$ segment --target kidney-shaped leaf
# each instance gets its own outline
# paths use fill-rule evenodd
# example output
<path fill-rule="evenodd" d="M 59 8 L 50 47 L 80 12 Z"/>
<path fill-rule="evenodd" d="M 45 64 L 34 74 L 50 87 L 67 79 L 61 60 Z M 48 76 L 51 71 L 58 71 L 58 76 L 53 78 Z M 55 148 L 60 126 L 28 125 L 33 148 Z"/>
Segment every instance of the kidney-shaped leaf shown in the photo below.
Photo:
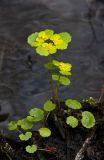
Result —
<path fill-rule="evenodd" d="M 45 137 L 49 137 L 51 134 L 51 130 L 48 128 L 43 127 L 38 130 L 40 135 L 45 138 Z"/>
<path fill-rule="evenodd" d="M 66 118 L 66 121 L 67 125 L 72 126 L 70 127 L 74 128 L 78 126 L 78 119 L 73 116 L 70 116 Z"/>
<path fill-rule="evenodd" d="M 39 55 L 44 56 L 48 56 L 49 54 L 49 53 L 46 49 L 41 46 L 40 46 L 36 48 L 36 51 Z"/>
<path fill-rule="evenodd" d="M 48 112 L 52 111 L 56 108 L 56 104 L 55 104 L 51 101 L 50 100 L 46 101 L 46 103 L 44 105 L 44 110 Z"/>
<path fill-rule="evenodd" d="M 89 111 L 86 111 L 82 112 L 82 117 L 81 121 L 82 125 L 86 128 L 92 128 L 95 124 L 95 119 L 94 115 L 90 112 Z"/>
<path fill-rule="evenodd" d="M 24 134 L 20 134 L 19 136 L 20 140 L 25 141 L 29 140 L 32 136 L 32 133 L 31 132 L 27 132 Z"/>
<path fill-rule="evenodd" d="M 81 103 L 76 100 L 68 99 L 65 101 L 66 106 L 67 106 L 72 109 L 81 109 L 82 107 Z"/>
<path fill-rule="evenodd" d="M 37 121 L 41 121 L 44 117 L 44 111 L 42 109 L 36 108 L 32 108 L 34 109 L 31 109 L 29 113 L 31 117 L 32 116 L 34 119 L 34 121 L 39 122 Z"/>
<path fill-rule="evenodd" d="M 21 119 L 23 120 L 18 120 L 17 124 L 23 129 L 26 130 L 31 129 L 33 126 L 33 124 L 26 119 Z"/>
<path fill-rule="evenodd" d="M 8 129 L 11 130 L 16 130 L 17 128 L 17 122 L 16 121 L 12 121 L 8 123 Z"/>
<path fill-rule="evenodd" d="M 32 146 L 29 145 L 27 146 L 26 147 L 26 151 L 29 153 L 35 153 L 37 150 L 37 145 L 30 145 Z"/>

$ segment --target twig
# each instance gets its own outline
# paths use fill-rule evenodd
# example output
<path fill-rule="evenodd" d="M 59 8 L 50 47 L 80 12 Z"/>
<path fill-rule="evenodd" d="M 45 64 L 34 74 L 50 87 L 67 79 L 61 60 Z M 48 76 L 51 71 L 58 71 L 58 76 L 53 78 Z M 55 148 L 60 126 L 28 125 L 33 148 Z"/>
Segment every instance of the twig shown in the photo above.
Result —
<path fill-rule="evenodd" d="M 91 141 L 94 136 L 96 129 L 94 128 L 90 135 L 84 142 L 81 148 L 77 154 L 75 158 L 75 160 L 82 160 L 84 158 L 84 154 L 88 146 L 91 142 Z"/>

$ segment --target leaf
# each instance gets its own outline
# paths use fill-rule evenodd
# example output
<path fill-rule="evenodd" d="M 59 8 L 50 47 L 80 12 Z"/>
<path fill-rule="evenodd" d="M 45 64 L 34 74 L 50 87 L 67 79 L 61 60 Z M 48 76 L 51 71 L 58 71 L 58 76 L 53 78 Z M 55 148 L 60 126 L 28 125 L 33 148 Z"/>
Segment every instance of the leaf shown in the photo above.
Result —
<path fill-rule="evenodd" d="M 27 41 L 29 45 L 33 47 L 33 45 L 34 47 L 33 42 L 35 42 L 35 41 L 38 36 L 38 32 L 34 32 L 36 33 L 32 33 L 32 34 L 28 36 Z"/>
<path fill-rule="evenodd" d="M 82 112 L 82 117 L 81 121 L 82 125 L 86 128 L 92 128 L 95 124 L 95 119 L 94 115 L 90 112 L 89 111 L 86 111 Z"/>
<path fill-rule="evenodd" d="M 63 43 L 59 45 L 55 46 L 58 48 L 56 49 L 62 49 L 60 50 L 67 49 L 68 45 L 64 40 Z"/>
<path fill-rule="evenodd" d="M 51 134 L 51 130 L 47 128 L 41 127 L 43 128 L 41 128 L 38 130 L 40 135 L 45 138 L 45 137 L 49 137 Z"/>
<path fill-rule="evenodd" d="M 27 146 L 26 147 L 26 152 L 31 153 L 33 153 L 37 151 L 37 145 L 30 145 L 32 146 L 29 145 Z"/>
<path fill-rule="evenodd" d="M 56 60 L 54 60 L 52 61 L 53 65 L 55 65 L 57 68 L 60 64 L 60 62 Z"/>
<path fill-rule="evenodd" d="M 44 56 L 48 56 L 49 54 L 49 53 L 46 49 L 41 46 L 40 46 L 36 48 L 36 51 L 39 55 Z"/>
<path fill-rule="evenodd" d="M 67 77 L 63 76 L 60 76 L 60 81 L 59 79 L 60 84 L 65 85 L 70 85 L 71 82 L 70 81 Z"/>
<path fill-rule="evenodd" d="M 16 130 L 17 128 L 17 122 L 16 121 L 12 121 L 8 123 L 8 129 L 12 131 L 12 130 Z"/>
<path fill-rule="evenodd" d="M 20 140 L 25 141 L 29 140 L 32 136 L 32 133 L 31 132 L 27 132 L 24 134 L 20 134 L 19 136 Z"/>
<path fill-rule="evenodd" d="M 58 81 L 57 80 L 59 79 L 59 75 L 53 74 L 52 76 L 52 80 Z"/>
<path fill-rule="evenodd" d="M 31 117 L 32 116 L 34 119 L 34 121 L 39 122 L 37 121 L 41 121 L 44 117 L 44 111 L 42 109 L 36 108 L 32 108 L 34 109 L 31 109 L 29 113 Z"/>
<path fill-rule="evenodd" d="M 49 29 L 45 29 L 47 30 L 44 30 L 46 34 L 48 37 L 49 38 L 53 35 L 54 31 Z"/>
<path fill-rule="evenodd" d="M 59 80 L 59 83 L 63 85 L 69 85 L 70 84 L 70 80 L 66 77 L 64 76 L 60 76 L 60 79 L 59 76 L 60 75 L 53 74 L 52 76 L 52 80 L 58 81 Z"/>
<path fill-rule="evenodd" d="M 23 129 L 26 130 L 31 129 L 33 127 L 33 123 L 30 122 L 26 119 L 21 119 L 23 120 L 18 120 L 17 124 Z"/>
<path fill-rule="evenodd" d="M 66 122 L 68 126 L 69 124 L 72 128 L 76 128 L 78 125 L 78 119 L 73 116 L 69 116 L 68 118 L 67 116 Z"/>
<path fill-rule="evenodd" d="M 60 35 L 64 42 L 65 40 L 66 43 L 71 42 L 71 38 L 72 39 L 70 34 L 67 32 L 64 32 L 60 33 Z"/>
<path fill-rule="evenodd" d="M 82 107 L 81 103 L 76 100 L 68 99 L 65 101 L 66 106 L 67 106 L 72 109 L 81 109 Z"/>
<path fill-rule="evenodd" d="M 60 71 L 60 74 L 68 76 L 71 75 L 71 72 L 65 71 Z"/>
<path fill-rule="evenodd" d="M 48 112 L 52 111 L 56 108 L 56 104 L 55 104 L 51 101 L 50 100 L 46 101 L 46 103 L 44 105 L 44 110 Z"/>

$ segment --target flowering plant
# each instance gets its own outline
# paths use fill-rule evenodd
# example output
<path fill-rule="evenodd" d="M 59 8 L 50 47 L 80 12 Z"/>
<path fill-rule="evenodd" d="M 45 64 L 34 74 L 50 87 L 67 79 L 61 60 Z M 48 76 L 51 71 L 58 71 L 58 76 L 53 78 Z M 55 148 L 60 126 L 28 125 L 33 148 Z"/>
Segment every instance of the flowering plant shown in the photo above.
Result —
<path fill-rule="evenodd" d="M 68 45 L 71 41 L 71 36 L 68 32 L 64 32 L 57 34 L 53 32 L 55 31 L 48 29 L 46 29 L 46 30 L 38 32 L 32 33 L 32 34 L 28 36 L 27 41 L 30 46 L 36 48 L 36 53 L 40 55 L 41 56 L 46 56 L 48 57 L 48 61 L 49 62 L 44 65 L 47 70 L 48 70 L 50 79 L 51 89 L 52 93 L 51 100 L 48 100 L 44 105 L 43 109 L 35 108 L 31 109 L 28 116 L 25 118 L 21 120 L 16 121 L 11 121 L 8 125 L 9 130 L 11 130 L 22 129 L 23 133 L 26 129 L 28 131 L 23 134 L 22 132 L 19 136 L 20 140 L 26 141 L 32 138 L 32 132 L 30 131 L 33 127 L 34 123 L 40 122 L 41 121 L 46 122 L 47 118 L 52 111 L 54 112 L 55 118 L 58 110 L 59 112 L 61 108 L 60 104 L 59 91 L 59 86 L 62 85 L 66 85 L 64 86 L 70 85 L 70 81 L 69 76 L 73 75 L 72 74 L 71 72 L 72 66 L 70 63 L 61 62 L 55 59 L 51 56 L 57 52 L 57 50 L 62 50 L 67 49 Z M 94 116 L 91 112 L 85 111 L 82 110 L 82 106 L 81 103 L 76 100 L 71 99 L 67 99 L 65 102 L 67 109 L 63 111 L 65 112 L 66 124 L 73 128 L 77 127 L 80 121 L 82 125 L 86 128 L 90 128 L 94 126 L 95 122 L 95 120 Z M 51 134 L 51 130 L 45 126 L 45 122 L 43 126 L 38 130 L 40 136 L 45 137 L 49 137 Z M 26 151 L 30 153 L 33 153 L 37 151 L 38 147 L 35 140 L 35 144 L 30 145 L 26 146 Z M 77 113 L 78 109 L 81 112 L 78 112 L 78 116 L 76 117 L 77 114 L 73 115 L 73 111 Z"/>

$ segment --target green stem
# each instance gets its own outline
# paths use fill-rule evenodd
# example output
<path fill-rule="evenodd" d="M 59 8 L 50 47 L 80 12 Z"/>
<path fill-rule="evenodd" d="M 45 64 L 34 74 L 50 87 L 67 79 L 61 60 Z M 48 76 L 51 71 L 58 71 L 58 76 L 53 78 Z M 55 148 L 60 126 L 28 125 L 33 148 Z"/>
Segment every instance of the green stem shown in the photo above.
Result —
<path fill-rule="evenodd" d="M 49 70 L 50 80 L 51 87 L 52 95 L 52 99 L 55 103 L 55 95 L 54 84 L 52 78 L 52 70 Z M 49 56 L 49 62 L 53 61 L 52 60 L 51 56 Z"/>
<path fill-rule="evenodd" d="M 60 109 L 60 104 L 59 91 L 59 87 L 60 83 L 59 82 L 60 78 L 60 74 L 56 85 L 56 92 L 55 92 L 57 99 L 58 106 Z"/>

